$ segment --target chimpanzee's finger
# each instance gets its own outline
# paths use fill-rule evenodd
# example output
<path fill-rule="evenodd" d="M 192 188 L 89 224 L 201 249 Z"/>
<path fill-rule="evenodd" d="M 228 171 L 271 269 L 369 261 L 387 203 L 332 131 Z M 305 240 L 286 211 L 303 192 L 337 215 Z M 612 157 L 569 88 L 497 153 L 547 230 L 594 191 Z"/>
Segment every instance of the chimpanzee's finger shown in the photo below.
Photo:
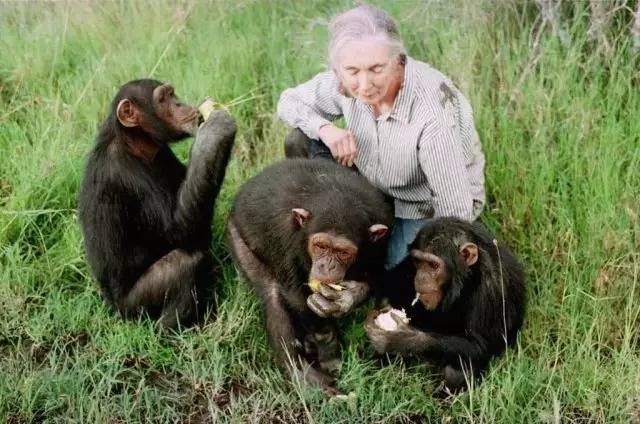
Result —
<path fill-rule="evenodd" d="M 369 311 L 365 319 L 365 323 L 364 321 L 365 326 L 369 324 L 374 324 L 375 319 L 380 313 L 380 311 L 376 309 L 371 309 L 373 310 Z"/>
<path fill-rule="evenodd" d="M 326 284 L 320 284 L 319 289 L 319 293 L 324 297 L 327 299 L 331 300 L 335 300 L 339 298 L 340 297 L 340 293 L 336 290 L 335 290 Z"/>
<path fill-rule="evenodd" d="M 379 336 L 383 333 L 384 330 L 380 329 L 375 323 L 374 319 L 368 320 L 368 319 L 364 322 L 363 326 L 369 338 L 373 338 Z"/>
<path fill-rule="evenodd" d="M 367 315 L 367 316 L 364 321 L 364 328 L 367 333 L 369 333 L 375 330 L 379 330 L 378 326 L 376 324 L 376 319 L 380 313 L 381 312 L 376 309 L 372 309 Z"/>
<path fill-rule="evenodd" d="M 334 302 L 339 306 L 339 309 L 342 314 L 346 314 L 352 310 L 354 306 L 354 298 L 352 293 L 344 290 L 340 292 L 340 298 Z"/>
<path fill-rule="evenodd" d="M 386 313 L 393 309 L 390 305 L 386 305 L 388 306 L 385 306 L 380 309 L 379 308 L 379 313 Z"/>
<path fill-rule="evenodd" d="M 328 317 L 324 310 L 323 310 L 318 306 L 317 306 L 315 301 L 314 301 L 311 297 L 307 298 L 307 305 L 311 311 L 319 317 L 324 318 Z"/>
<path fill-rule="evenodd" d="M 398 327 L 397 328 L 399 329 L 405 327 L 410 327 L 408 323 L 406 322 L 406 318 L 403 318 L 398 316 L 394 313 L 391 313 L 391 318 L 394 320 Z"/>
<path fill-rule="evenodd" d="M 362 283 L 356 281 L 350 280 L 345 280 L 340 283 L 340 285 L 343 287 L 348 290 L 351 290 L 355 288 L 360 286 Z"/>
<path fill-rule="evenodd" d="M 336 312 L 339 307 L 326 299 L 318 293 L 314 293 L 307 298 L 307 306 L 317 315 L 321 317 L 327 317 Z"/>

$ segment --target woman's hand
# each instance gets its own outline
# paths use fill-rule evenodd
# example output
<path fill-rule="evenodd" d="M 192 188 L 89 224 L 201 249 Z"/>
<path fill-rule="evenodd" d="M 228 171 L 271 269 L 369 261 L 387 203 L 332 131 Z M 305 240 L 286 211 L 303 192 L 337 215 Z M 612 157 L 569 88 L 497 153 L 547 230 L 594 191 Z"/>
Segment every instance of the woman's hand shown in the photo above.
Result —
<path fill-rule="evenodd" d="M 319 129 L 318 134 L 323 142 L 330 150 L 334 158 L 342 165 L 350 167 L 353 165 L 357 152 L 355 139 L 353 135 L 350 131 L 336 127 L 331 124 L 328 124 L 323 126 Z"/>

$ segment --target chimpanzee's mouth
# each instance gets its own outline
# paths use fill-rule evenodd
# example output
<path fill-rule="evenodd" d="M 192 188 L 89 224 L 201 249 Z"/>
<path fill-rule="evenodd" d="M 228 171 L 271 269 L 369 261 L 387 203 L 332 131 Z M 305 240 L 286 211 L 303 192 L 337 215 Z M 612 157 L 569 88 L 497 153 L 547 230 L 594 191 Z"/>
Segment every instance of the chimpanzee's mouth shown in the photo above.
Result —
<path fill-rule="evenodd" d="M 180 125 L 180 129 L 193 137 L 197 132 L 198 128 L 201 122 L 200 119 L 201 119 L 200 114 L 195 110 L 191 115 L 184 119 Z"/>

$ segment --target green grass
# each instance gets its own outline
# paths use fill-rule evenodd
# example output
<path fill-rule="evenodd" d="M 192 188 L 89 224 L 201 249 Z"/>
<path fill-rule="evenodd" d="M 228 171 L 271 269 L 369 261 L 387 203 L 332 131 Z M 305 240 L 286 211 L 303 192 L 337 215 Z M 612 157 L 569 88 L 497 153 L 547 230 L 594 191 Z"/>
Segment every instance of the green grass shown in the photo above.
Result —
<path fill-rule="evenodd" d="M 411 363 L 377 367 L 360 325 L 365 310 L 344 321 L 344 365 L 338 386 L 357 395 L 357 404 L 329 402 L 318 391 L 285 383 L 269 355 L 258 302 L 233 269 L 224 245 L 223 225 L 235 191 L 243 180 L 282 155 L 282 141 L 287 131 L 274 114 L 279 92 L 325 69 L 326 22 L 331 15 L 351 4 L 347 1 L 313 2 L 256 1 L 162 2 L 147 0 L 110 2 L 0 3 L 0 421 L 15 422 L 333 422 L 408 422 L 421 419 L 436 422 L 627 422 L 640 419 L 640 220 L 640 60 L 629 53 L 628 12 L 620 11 L 610 35 L 614 48 L 610 54 L 587 39 L 588 2 L 565 2 L 571 44 L 565 47 L 546 29 L 536 52 L 531 47 L 537 25 L 535 4 L 518 1 L 390 1 L 382 5 L 397 18 L 411 56 L 427 61 L 451 77 L 471 100 L 487 160 L 486 174 L 489 203 L 483 218 L 527 263 L 530 307 L 517 347 L 493 363 L 487 379 L 469 392 L 442 400 L 431 396 L 438 383 L 428 366 Z M 149 321 L 122 322 L 104 307 L 85 260 L 75 208 L 85 158 L 117 87 L 130 79 L 149 76 L 172 82 L 184 99 L 194 104 L 208 94 L 227 104 L 238 121 L 238 138 L 214 220 L 214 254 L 226 266 L 219 289 L 220 313 L 218 319 L 170 338 L 158 335 Z M 188 142 L 175 149 L 184 159 Z"/>

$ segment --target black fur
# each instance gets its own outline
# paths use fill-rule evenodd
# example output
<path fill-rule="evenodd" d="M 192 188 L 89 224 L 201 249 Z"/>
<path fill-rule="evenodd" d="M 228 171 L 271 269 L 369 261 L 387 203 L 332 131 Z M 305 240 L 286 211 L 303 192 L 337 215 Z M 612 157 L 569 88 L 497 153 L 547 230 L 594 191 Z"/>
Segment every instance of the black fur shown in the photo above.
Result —
<path fill-rule="evenodd" d="M 278 364 L 291 374 L 304 373 L 302 378 L 331 392 L 329 377 L 309 367 L 301 351 L 302 343 L 314 338 L 321 369 L 326 370 L 323 362 L 339 361 L 339 346 L 336 341 L 335 328 L 331 320 L 318 317 L 306 304 L 312 294 L 307 284 L 312 263 L 307 248 L 307 239 L 314 233 L 325 232 L 351 240 L 359 248 L 357 259 L 346 271 L 345 280 L 355 282 L 353 288 L 339 293 L 355 307 L 367 297 L 369 284 L 376 284 L 382 275 L 386 248 L 386 239 L 371 242 L 369 227 L 377 223 L 392 227 L 393 211 L 382 194 L 362 177 L 333 162 L 322 159 L 289 159 L 272 165 L 245 183 L 237 194 L 229 221 L 229 239 L 235 262 L 261 298 L 265 307 L 267 332 Z M 310 219 L 300 229 L 291 213 L 293 208 L 304 208 L 310 212 Z M 290 367 L 290 358 L 295 363 Z M 351 306 L 342 312 L 347 313 Z"/>
<path fill-rule="evenodd" d="M 479 223 L 470 223 L 453 218 L 441 218 L 428 221 L 409 248 L 434 253 L 445 261 L 450 276 L 443 300 L 435 311 L 427 311 L 420 302 L 410 306 L 415 296 L 414 278 L 417 271 L 410 256 L 387 274 L 385 279 L 384 290 L 392 305 L 397 308 L 404 308 L 411 320 L 410 325 L 428 334 L 431 340 L 422 348 L 410 349 L 414 351 L 423 351 L 430 355 L 444 360 L 447 365 L 459 370 L 462 362 L 465 368 L 470 365 L 476 376 L 485 369 L 491 357 L 499 355 L 514 342 L 523 322 L 525 310 L 525 278 L 522 266 L 510 249 L 500 243 L 494 244 L 494 237 Z M 474 242 L 478 247 L 478 261 L 469 268 L 461 259 L 457 251 L 462 241 Z"/>
<path fill-rule="evenodd" d="M 381 223 L 391 227 L 392 221 L 392 212 L 383 195 L 362 177 L 343 167 L 324 160 L 290 159 L 270 166 L 242 186 L 236 197 L 231 215 L 241 235 L 251 242 L 251 248 L 264 262 L 269 264 L 277 279 L 285 284 L 299 285 L 307 282 L 311 263 L 305 247 L 309 235 L 317 232 L 328 231 L 346 236 L 358 246 L 363 247 L 356 263 L 349 270 L 346 279 L 362 279 L 382 272 L 386 252 L 384 243 L 368 243 L 368 229 L 372 224 Z M 311 219 L 302 231 L 296 231 L 294 222 L 291 217 L 291 209 L 302 206 L 311 212 Z"/>
<path fill-rule="evenodd" d="M 154 288 L 140 297 L 190 296 L 202 294 L 203 290 L 213 288 L 214 280 L 212 262 L 209 252 L 211 237 L 210 225 L 216 197 L 224 176 L 235 131 L 233 124 L 225 121 L 218 129 L 213 129 L 218 123 L 206 122 L 201 141 L 197 139 L 192 148 L 189 171 L 174 155 L 167 143 L 179 140 L 189 135 L 176 130 L 155 115 L 151 101 L 153 89 L 162 83 L 152 80 L 137 80 L 124 85 L 114 99 L 109 117 L 103 123 L 94 148 L 88 158 L 79 198 L 79 211 L 88 261 L 101 288 L 105 301 L 126 316 L 144 311 L 157 318 L 166 305 L 141 298 L 130 311 L 124 301 L 143 274 L 155 264 L 162 258 L 176 260 L 176 266 L 170 265 L 180 281 L 167 282 L 168 286 L 157 287 L 163 293 L 153 293 Z M 122 98 L 129 98 L 153 119 L 153 132 L 149 134 L 139 128 L 128 128 L 121 125 L 116 116 L 116 107 Z M 127 138 L 134 139 L 140 136 L 149 136 L 161 147 L 152 162 L 147 163 L 131 153 L 126 144 Z M 195 145 L 199 142 L 211 145 L 210 151 L 202 157 L 194 157 Z M 180 255 L 165 257 L 171 252 L 179 249 Z"/>

